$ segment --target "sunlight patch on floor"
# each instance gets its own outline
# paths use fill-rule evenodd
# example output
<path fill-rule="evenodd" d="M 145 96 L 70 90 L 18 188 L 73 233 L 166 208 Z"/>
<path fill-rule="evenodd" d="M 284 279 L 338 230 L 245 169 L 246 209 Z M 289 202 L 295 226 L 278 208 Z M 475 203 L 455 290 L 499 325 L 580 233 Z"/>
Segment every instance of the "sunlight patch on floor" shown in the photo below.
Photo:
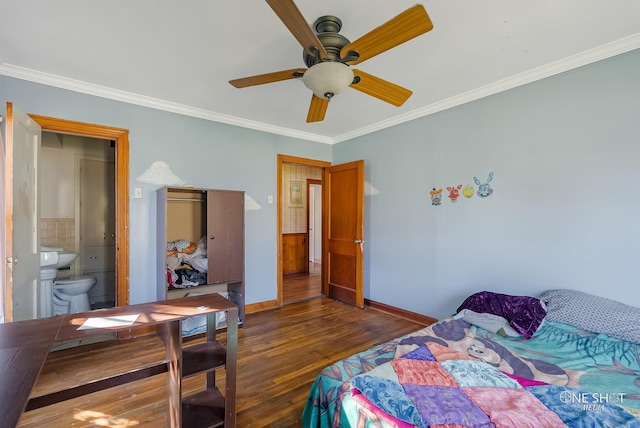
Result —
<path fill-rule="evenodd" d="M 74 419 L 91 423 L 95 425 L 95 426 L 104 427 L 118 428 L 131 427 L 139 425 L 138 421 L 115 417 L 99 412 L 87 410 L 83 410 L 75 409 Z"/>

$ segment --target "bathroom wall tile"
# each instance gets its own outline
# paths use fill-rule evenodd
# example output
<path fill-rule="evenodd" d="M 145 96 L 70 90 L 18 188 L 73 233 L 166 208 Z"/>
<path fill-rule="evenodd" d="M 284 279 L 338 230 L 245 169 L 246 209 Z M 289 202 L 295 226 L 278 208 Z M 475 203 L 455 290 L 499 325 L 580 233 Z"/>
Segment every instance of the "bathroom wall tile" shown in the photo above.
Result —
<path fill-rule="evenodd" d="M 55 229 L 43 229 L 45 230 L 41 230 L 41 239 L 48 239 L 48 240 L 56 238 L 57 234 Z"/>
<path fill-rule="evenodd" d="M 67 251 L 75 251 L 75 221 L 71 218 L 40 218 L 40 239 L 41 245 L 53 247 L 60 247 Z"/>

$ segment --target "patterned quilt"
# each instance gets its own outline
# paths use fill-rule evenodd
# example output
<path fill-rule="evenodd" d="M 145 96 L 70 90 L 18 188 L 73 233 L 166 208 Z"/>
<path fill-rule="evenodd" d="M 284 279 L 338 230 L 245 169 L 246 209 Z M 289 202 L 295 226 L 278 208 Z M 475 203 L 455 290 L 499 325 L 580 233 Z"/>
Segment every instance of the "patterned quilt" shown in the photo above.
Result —
<path fill-rule="evenodd" d="M 499 336 L 460 320 L 447 319 L 417 332 L 373 348 L 329 366 L 316 378 L 303 413 L 303 426 L 308 427 L 443 427 L 563 427 L 640 427 L 640 345 L 605 336 L 582 331 L 564 324 L 545 322 L 531 340 Z"/>

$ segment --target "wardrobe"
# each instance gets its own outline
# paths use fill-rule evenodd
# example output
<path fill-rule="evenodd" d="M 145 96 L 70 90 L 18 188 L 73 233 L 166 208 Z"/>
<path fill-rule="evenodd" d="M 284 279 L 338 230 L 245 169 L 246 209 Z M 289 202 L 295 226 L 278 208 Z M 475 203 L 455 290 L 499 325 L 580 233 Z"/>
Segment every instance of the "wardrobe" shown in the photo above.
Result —
<path fill-rule="evenodd" d="M 244 191 L 179 187 L 163 187 L 157 190 L 157 251 L 158 271 L 157 300 L 164 300 L 200 294 L 219 293 L 238 305 L 239 324 L 243 326 L 245 313 L 244 258 Z"/>

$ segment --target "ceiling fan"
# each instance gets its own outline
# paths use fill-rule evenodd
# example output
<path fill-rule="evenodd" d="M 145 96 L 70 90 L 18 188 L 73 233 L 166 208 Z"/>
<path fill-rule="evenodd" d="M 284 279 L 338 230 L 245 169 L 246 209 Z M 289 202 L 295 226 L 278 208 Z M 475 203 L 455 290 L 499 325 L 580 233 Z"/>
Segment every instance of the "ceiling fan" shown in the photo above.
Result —
<path fill-rule="evenodd" d="M 431 30 L 433 25 L 424 7 L 418 4 L 410 8 L 356 40 L 352 42 L 339 33 L 343 22 L 335 16 L 322 16 L 315 21 L 313 30 L 292 0 L 265 0 L 293 35 L 303 47 L 303 59 L 308 68 L 296 68 L 231 80 L 230 84 L 237 88 L 241 88 L 291 79 L 301 78 L 306 86 L 313 91 L 307 118 L 307 123 L 322 121 L 325 116 L 329 100 L 348 86 L 393 105 L 400 106 L 411 96 L 412 91 L 387 81 L 351 67 L 414 38 Z"/>

